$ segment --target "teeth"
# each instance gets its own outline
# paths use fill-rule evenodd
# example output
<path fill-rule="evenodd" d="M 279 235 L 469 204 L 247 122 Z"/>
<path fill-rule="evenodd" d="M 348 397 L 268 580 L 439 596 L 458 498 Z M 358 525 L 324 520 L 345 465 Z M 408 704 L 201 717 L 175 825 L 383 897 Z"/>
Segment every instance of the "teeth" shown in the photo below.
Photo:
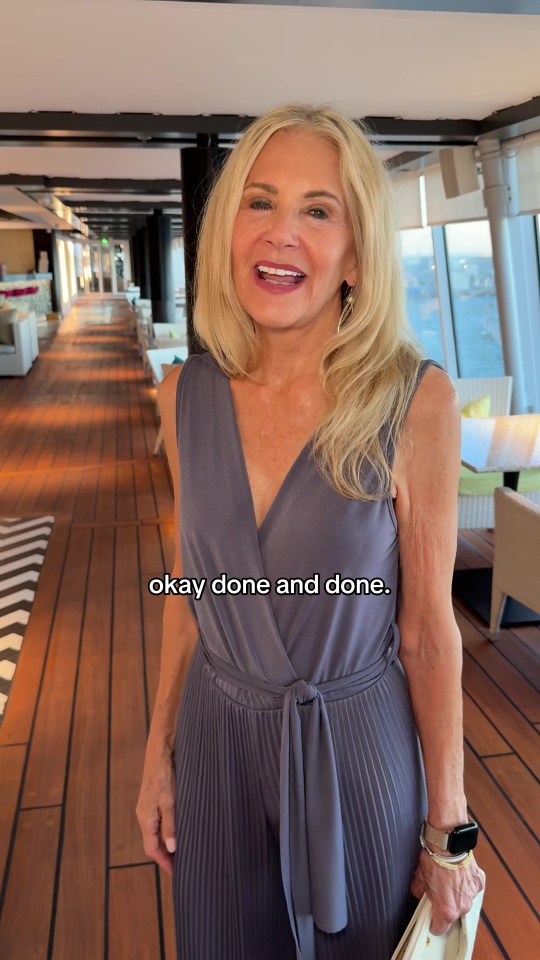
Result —
<path fill-rule="evenodd" d="M 305 274 L 292 271 L 282 269 L 278 268 L 274 268 L 267 266 L 259 266 L 258 264 L 257 268 L 259 272 L 279 276 L 284 276 L 303 277 Z"/>

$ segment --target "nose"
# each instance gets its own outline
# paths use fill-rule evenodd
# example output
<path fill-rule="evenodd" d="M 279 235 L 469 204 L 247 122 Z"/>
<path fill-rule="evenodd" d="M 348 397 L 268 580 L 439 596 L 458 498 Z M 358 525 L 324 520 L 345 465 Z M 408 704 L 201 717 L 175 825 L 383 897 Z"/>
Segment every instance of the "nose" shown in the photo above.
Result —
<path fill-rule="evenodd" d="M 285 247 L 294 247 L 298 246 L 298 224 L 295 215 L 287 210 L 281 209 L 273 213 L 269 218 L 264 232 L 263 239 L 278 249 Z"/>

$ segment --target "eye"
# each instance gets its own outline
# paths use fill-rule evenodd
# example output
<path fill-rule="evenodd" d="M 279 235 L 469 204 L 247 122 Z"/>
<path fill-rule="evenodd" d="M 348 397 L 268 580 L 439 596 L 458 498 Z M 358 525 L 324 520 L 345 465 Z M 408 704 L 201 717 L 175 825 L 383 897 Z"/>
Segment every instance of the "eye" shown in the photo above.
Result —
<path fill-rule="evenodd" d="M 249 208 L 257 210 L 265 210 L 270 209 L 270 202 L 265 199 L 254 199 L 249 202 Z"/>
<path fill-rule="evenodd" d="M 311 208 L 309 212 L 313 215 L 315 219 L 327 219 L 329 215 L 325 208 L 319 207 Z"/>

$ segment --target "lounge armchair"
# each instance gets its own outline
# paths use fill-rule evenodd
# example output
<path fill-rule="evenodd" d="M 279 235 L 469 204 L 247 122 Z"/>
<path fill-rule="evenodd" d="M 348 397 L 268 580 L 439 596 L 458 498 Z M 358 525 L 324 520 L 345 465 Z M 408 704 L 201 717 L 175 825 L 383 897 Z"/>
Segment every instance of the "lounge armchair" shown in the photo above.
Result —
<path fill-rule="evenodd" d="M 507 595 L 540 614 L 540 506 L 532 503 L 524 497 L 506 487 L 495 489 L 495 539 L 493 571 L 490 628 L 492 639 L 498 634 Z"/>

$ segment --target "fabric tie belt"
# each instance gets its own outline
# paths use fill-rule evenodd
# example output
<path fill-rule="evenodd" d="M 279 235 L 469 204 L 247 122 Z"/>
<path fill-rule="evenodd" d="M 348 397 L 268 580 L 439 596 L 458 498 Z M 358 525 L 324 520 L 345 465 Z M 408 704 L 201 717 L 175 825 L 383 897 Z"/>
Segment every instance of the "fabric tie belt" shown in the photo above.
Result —
<path fill-rule="evenodd" d="M 380 679 L 397 656 L 400 642 L 398 626 L 394 621 L 388 632 L 392 634 L 386 653 L 376 662 L 361 671 L 316 685 L 301 679 L 289 686 L 280 686 L 249 676 L 210 652 L 203 641 L 202 650 L 208 662 L 222 679 L 231 681 L 244 691 L 277 695 L 283 698 L 280 770 L 280 854 L 282 882 L 297 953 L 297 960 L 316 960 L 314 924 L 325 933 L 336 933 L 346 927 L 348 921 L 346 899 L 344 844 L 339 788 L 333 741 L 325 702 L 351 696 L 364 690 Z M 299 707 L 307 704 L 310 708 L 304 732 Z"/>

